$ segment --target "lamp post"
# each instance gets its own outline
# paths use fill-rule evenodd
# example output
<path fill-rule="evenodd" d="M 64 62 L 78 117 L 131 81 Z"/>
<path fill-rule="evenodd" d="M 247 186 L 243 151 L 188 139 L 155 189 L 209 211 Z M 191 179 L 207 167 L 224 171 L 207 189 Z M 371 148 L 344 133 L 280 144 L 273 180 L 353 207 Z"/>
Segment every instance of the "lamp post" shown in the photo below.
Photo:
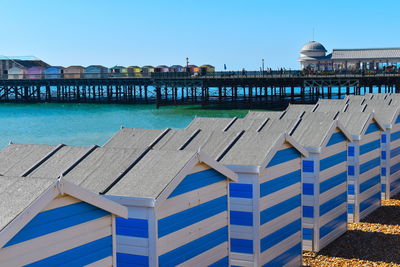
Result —
<path fill-rule="evenodd" d="M 186 67 L 190 66 L 189 65 L 189 59 L 190 58 L 186 57 Z"/>
<path fill-rule="evenodd" d="M 264 59 L 262 59 L 262 75 L 264 75 Z"/>

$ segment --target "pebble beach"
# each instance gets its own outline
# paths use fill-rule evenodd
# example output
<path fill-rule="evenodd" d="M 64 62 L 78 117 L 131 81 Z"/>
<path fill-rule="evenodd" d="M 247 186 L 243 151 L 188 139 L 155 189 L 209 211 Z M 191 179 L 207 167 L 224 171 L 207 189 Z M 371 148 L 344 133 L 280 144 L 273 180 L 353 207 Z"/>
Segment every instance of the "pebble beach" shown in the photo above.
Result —
<path fill-rule="evenodd" d="M 391 199 L 382 201 L 382 207 L 377 210 L 364 219 L 359 223 L 352 223 L 348 225 L 348 232 L 329 245 L 318 253 L 304 252 L 303 256 L 303 266 L 369 266 L 400 266 L 400 194 Z"/>

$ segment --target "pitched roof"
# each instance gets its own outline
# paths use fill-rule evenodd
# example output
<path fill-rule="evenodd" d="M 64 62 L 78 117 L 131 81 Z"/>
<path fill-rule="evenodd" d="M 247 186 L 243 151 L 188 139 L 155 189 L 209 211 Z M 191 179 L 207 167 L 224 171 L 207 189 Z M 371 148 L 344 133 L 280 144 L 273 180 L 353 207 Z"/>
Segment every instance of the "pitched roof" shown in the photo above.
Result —
<path fill-rule="evenodd" d="M 343 112 L 338 115 L 337 118 L 351 135 L 360 135 L 363 131 L 364 128 L 369 120 L 371 116 L 371 113 L 359 112 L 353 112 L 349 111 L 351 112 Z"/>
<path fill-rule="evenodd" d="M 323 112 L 342 111 L 344 110 L 346 104 L 344 100 L 340 99 L 341 100 L 337 100 L 329 99 L 330 100 L 324 99 L 320 99 L 316 105 L 317 106 L 315 109 L 316 112 Z"/>
<path fill-rule="evenodd" d="M 374 105 L 366 105 L 366 109 L 363 111 L 370 113 L 370 112 L 374 112 L 375 116 L 386 126 L 384 127 L 388 127 L 392 124 L 393 124 L 396 119 L 396 115 L 398 114 L 399 110 L 398 106 Z"/>
<path fill-rule="evenodd" d="M 265 111 L 249 111 L 247 115 L 244 117 L 247 119 L 265 119 L 270 118 L 277 119 L 281 117 L 282 116 L 282 112 L 278 112 L 270 111 L 269 112 Z"/>
<path fill-rule="evenodd" d="M 107 192 L 107 195 L 112 195 L 132 197 L 157 198 L 165 188 L 177 175 L 181 171 L 191 158 L 195 156 L 197 152 L 179 151 L 165 151 L 153 150 L 146 154 L 143 159 L 138 162 L 122 179 Z"/>
<path fill-rule="evenodd" d="M 294 119 L 298 118 L 304 114 L 305 113 L 312 112 L 315 107 L 316 107 L 315 105 L 291 104 L 290 104 L 287 109 L 286 109 L 282 118 L 283 119 Z"/>
<path fill-rule="evenodd" d="M 391 59 L 400 58 L 400 48 L 376 48 L 374 49 L 333 49 L 332 55 L 331 58 L 335 60 L 350 59 Z"/>
<path fill-rule="evenodd" d="M 6 147 L 0 151 L 0 174 L 6 176 L 19 176 L 38 162 L 45 157 L 45 156 L 56 148 L 56 146 L 44 145 L 35 145 L 15 144 L 11 144 Z"/>
<path fill-rule="evenodd" d="M 222 131 L 227 126 L 228 126 L 231 121 L 235 119 L 236 118 L 215 118 L 201 117 L 197 117 L 185 128 L 191 130 L 197 129 L 208 130 L 218 130 Z"/>
<path fill-rule="evenodd" d="M 234 121 L 226 130 L 228 132 L 239 132 L 243 130 L 252 131 L 257 131 L 264 123 L 269 118 L 265 119 L 253 119 L 249 118 L 245 117 L 247 118 L 241 118 Z"/>
<path fill-rule="evenodd" d="M 130 128 L 123 128 L 116 133 L 112 138 L 105 143 L 103 147 L 126 148 L 145 148 L 151 144 L 159 137 L 164 133 L 167 134 L 169 129 L 152 129 Z"/>
<path fill-rule="evenodd" d="M 44 193 L 56 180 L 45 179 L 41 178 L 32 178 L 16 177 L 0 176 L 0 209 L 1 213 L 0 220 L 0 231 L 6 226 L 13 220 L 23 211 L 36 199 Z"/>

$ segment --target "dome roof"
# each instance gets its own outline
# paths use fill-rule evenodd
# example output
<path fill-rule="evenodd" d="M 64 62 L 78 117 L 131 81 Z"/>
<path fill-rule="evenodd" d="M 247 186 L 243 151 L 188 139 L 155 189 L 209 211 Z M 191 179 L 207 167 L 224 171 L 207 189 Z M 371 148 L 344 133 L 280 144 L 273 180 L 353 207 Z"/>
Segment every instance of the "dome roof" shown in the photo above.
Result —
<path fill-rule="evenodd" d="M 324 46 L 320 43 L 315 41 L 310 41 L 312 42 L 309 42 L 303 46 L 300 52 L 327 52 L 327 51 Z"/>

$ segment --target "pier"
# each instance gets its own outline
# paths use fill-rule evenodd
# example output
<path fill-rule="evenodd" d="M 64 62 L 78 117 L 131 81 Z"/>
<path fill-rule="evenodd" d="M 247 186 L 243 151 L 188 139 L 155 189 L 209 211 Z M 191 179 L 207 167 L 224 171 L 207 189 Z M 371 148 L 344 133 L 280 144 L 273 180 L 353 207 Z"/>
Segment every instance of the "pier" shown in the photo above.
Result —
<path fill-rule="evenodd" d="M 290 103 L 315 103 L 319 98 L 328 99 L 334 99 L 343 98 L 347 95 L 362 95 L 366 93 L 395 93 L 400 91 L 400 73 L 329 73 L 311 74 L 307 75 L 300 71 L 244 72 L 215 72 L 202 75 L 192 75 L 185 73 L 154 73 L 134 75 L 129 74 L 117 76 L 109 74 L 100 78 L 86 78 L 81 74 L 72 79 L 68 78 L 48 79 L 44 77 L 21 77 L 17 79 L 0 79 L 0 102 L 34 103 L 41 102 L 88 103 L 154 104 L 158 107 L 168 105 L 217 105 L 233 107 L 241 107 L 258 108 L 262 107 L 277 108 L 283 108 Z"/>

